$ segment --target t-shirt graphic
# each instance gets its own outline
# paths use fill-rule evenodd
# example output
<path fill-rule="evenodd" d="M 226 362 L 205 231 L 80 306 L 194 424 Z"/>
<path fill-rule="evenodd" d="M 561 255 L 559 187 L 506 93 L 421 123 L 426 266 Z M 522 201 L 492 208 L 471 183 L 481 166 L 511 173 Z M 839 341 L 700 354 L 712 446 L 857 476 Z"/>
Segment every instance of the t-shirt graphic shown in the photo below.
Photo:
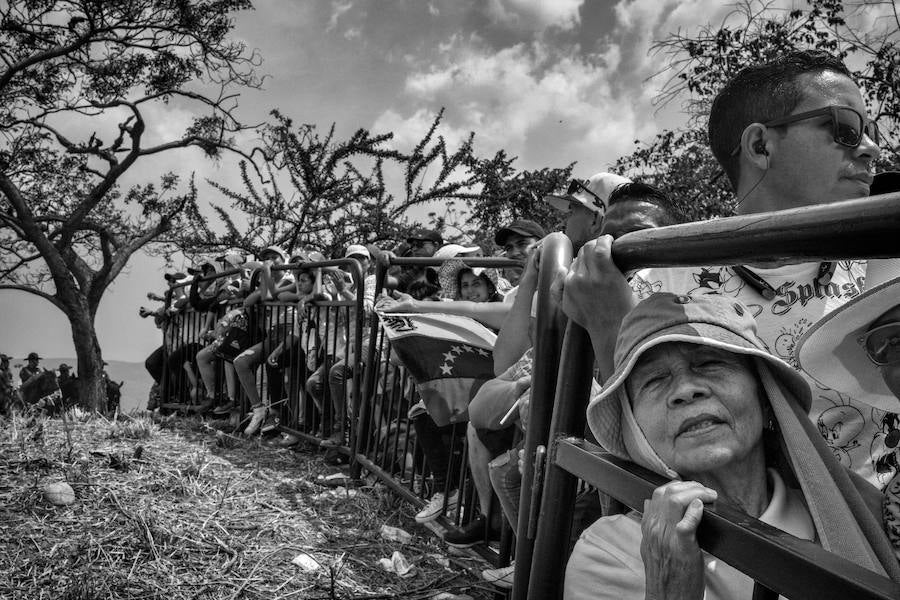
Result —
<path fill-rule="evenodd" d="M 823 316 L 864 291 L 865 261 L 839 261 L 830 283 L 822 285 L 815 281 L 819 263 L 804 263 L 768 269 L 750 267 L 775 290 L 775 298 L 767 300 L 751 287 L 729 267 L 702 267 L 641 270 L 631 279 L 631 287 L 640 300 L 659 290 L 691 295 L 716 294 L 738 299 L 750 308 L 758 323 L 760 337 L 772 353 L 795 367 L 794 350 L 799 339 L 807 329 Z M 898 470 L 898 448 L 887 447 L 884 440 L 899 416 L 878 409 L 826 387 L 804 373 L 810 384 L 812 399 L 810 417 L 839 461 L 880 488 L 884 488 Z"/>

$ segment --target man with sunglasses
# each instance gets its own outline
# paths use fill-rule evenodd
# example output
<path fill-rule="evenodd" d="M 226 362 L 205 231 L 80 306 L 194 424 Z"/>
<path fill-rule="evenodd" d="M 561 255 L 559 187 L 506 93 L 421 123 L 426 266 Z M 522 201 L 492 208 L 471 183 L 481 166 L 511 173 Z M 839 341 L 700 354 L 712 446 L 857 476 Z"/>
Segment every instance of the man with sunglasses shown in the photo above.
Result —
<path fill-rule="evenodd" d="M 585 180 L 572 179 L 564 195 L 552 194 L 544 196 L 544 200 L 556 209 L 567 214 L 565 232 L 570 239 L 576 251 L 585 243 L 597 236 L 602 225 L 610 194 L 620 185 L 631 182 L 626 178 L 612 173 L 600 172 Z"/>
<path fill-rule="evenodd" d="M 868 195 L 873 178 L 870 171 L 879 153 L 877 127 L 867 119 L 864 100 L 845 65 L 837 58 L 820 51 L 790 52 L 771 62 L 744 68 L 723 87 L 712 104 L 708 127 L 711 149 L 733 186 L 739 215 L 836 202 Z M 591 334 L 602 375 L 611 374 L 613 342 L 623 315 L 639 300 L 661 290 L 681 294 L 719 294 L 734 298 L 749 307 L 758 321 L 760 335 L 774 354 L 796 366 L 793 352 L 799 338 L 814 322 L 862 292 L 866 266 L 864 261 L 842 261 L 838 263 L 751 264 L 740 267 L 703 266 L 694 268 L 648 269 L 635 274 L 629 286 L 610 258 L 611 239 L 602 237 L 586 245 L 573 264 L 565 284 L 564 308 L 571 318 L 584 325 Z M 878 472 L 874 465 L 887 453 L 879 431 L 884 412 L 811 381 L 813 404 L 809 414 L 840 461 L 877 485 L 883 485 L 891 474 Z M 833 424 L 833 408 L 840 407 L 840 424 Z M 604 311 L 596 310 L 601 298 Z"/>
<path fill-rule="evenodd" d="M 417 229 L 411 233 L 406 242 L 409 247 L 409 256 L 418 257 L 431 257 L 443 243 L 441 235 L 435 231 L 424 229 Z"/>

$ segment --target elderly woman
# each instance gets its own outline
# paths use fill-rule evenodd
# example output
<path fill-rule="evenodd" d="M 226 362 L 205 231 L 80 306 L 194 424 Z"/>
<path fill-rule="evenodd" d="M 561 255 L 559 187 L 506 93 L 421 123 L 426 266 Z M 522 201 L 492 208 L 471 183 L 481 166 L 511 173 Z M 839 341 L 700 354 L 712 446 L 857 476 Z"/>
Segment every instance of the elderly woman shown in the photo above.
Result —
<path fill-rule="evenodd" d="M 588 421 L 599 442 L 610 452 L 673 479 L 645 501 L 642 512 L 603 517 L 584 532 L 575 547 L 566 572 L 566 598 L 750 599 L 753 581 L 730 566 L 700 551 L 695 535 L 706 504 L 723 499 L 742 508 L 749 515 L 800 538 L 811 540 L 874 572 L 900 579 L 900 571 L 882 527 L 876 489 L 839 466 L 806 416 L 810 401 L 808 387 L 792 367 L 770 354 L 756 335 L 756 325 L 747 307 L 718 295 L 693 297 L 656 293 L 633 309 L 622 323 L 615 349 L 615 372 L 588 407 Z"/>

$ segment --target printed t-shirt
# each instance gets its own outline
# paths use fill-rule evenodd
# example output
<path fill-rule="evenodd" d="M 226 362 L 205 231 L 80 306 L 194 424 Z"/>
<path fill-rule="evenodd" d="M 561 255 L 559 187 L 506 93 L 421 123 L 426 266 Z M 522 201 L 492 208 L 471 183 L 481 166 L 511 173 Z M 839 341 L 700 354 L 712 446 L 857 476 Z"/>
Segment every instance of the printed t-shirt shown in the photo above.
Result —
<path fill-rule="evenodd" d="M 750 308 L 756 318 L 760 337 L 770 352 L 797 368 L 794 352 L 796 344 L 805 331 L 823 316 L 864 291 L 866 261 L 839 261 L 829 285 L 820 285 L 814 281 L 820 263 L 805 263 L 767 269 L 749 267 L 775 289 L 776 296 L 769 302 L 728 267 L 704 267 L 642 270 L 635 274 L 630 283 L 638 298 L 643 299 L 655 292 L 664 291 L 688 295 L 716 294 L 737 299 Z M 803 373 L 810 383 L 812 402 L 810 417 L 841 464 L 855 471 L 880 489 L 884 488 L 894 475 L 898 460 L 894 449 L 885 446 L 885 438 L 896 415 L 887 413 L 825 386 Z"/>

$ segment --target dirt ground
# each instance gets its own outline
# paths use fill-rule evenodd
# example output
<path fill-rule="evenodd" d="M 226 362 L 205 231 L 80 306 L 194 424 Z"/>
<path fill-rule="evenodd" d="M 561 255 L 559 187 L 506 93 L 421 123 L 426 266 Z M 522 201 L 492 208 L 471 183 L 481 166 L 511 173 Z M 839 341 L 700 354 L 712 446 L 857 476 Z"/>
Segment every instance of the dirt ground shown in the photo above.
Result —
<path fill-rule="evenodd" d="M 18 416 L 0 420 L 0 598 L 85 600 L 115 598 L 144 599 L 356 599 L 493 598 L 496 589 L 480 580 L 478 573 L 489 565 L 469 555 L 452 555 L 445 544 L 412 520 L 413 509 L 377 484 L 348 489 L 317 485 L 316 476 L 338 471 L 323 464 L 321 452 L 274 449 L 252 440 L 216 437 L 199 419 L 122 417 L 117 422 L 75 412 L 65 420 Z M 76 495 L 71 505 L 52 505 L 44 486 L 53 482 L 68 482 Z M 390 559 L 398 551 L 414 569 L 406 579 L 384 569 L 378 559 Z M 381 538 L 384 523 L 413 533 L 413 541 L 404 545 Z"/>

